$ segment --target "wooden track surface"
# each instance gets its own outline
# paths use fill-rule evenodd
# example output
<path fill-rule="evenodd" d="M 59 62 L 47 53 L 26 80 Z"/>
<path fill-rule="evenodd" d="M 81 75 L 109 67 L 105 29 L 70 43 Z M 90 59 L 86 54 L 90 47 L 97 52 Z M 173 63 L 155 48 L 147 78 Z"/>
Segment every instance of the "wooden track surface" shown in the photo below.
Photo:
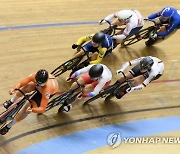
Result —
<path fill-rule="evenodd" d="M 157 0 L 156 2 L 148 0 L 139 0 L 135 1 L 129 0 L 124 1 L 112 0 L 111 1 L 105 0 L 100 1 L 94 0 L 31 0 L 27 1 L 17 0 L 0 0 L 0 56 L 0 86 L 1 96 L 0 98 L 1 104 L 6 100 L 12 97 L 8 95 L 8 90 L 21 79 L 41 68 L 51 71 L 59 65 L 72 57 L 74 53 L 71 46 L 79 37 L 96 32 L 102 28 L 97 24 L 82 25 L 56 26 L 59 23 L 82 22 L 95 22 L 103 18 L 109 14 L 124 9 L 136 9 L 140 11 L 144 17 L 154 12 L 158 11 L 163 7 L 167 5 L 171 5 L 177 8 L 180 8 L 179 0 Z M 114 99 L 106 104 L 101 100 L 94 101 L 91 105 L 84 107 L 80 104 L 68 113 L 57 114 L 57 107 L 42 115 L 31 114 L 28 118 L 14 126 L 6 136 L 0 136 L 0 153 L 12 153 L 38 142 L 61 135 L 95 127 L 99 127 L 104 125 L 149 118 L 175 115 L 179 115 L 179 104 L 180 94 L 179 96 L 180 74 L 180 31 L 177 31 L 173 36 L 154 46 L 148 48 L 144 46 L 144 41 L 135 44 L 126 49 L 120 48 L 115 49 L 111 55 L 102 61 L 109 66 L 113 73 L 113 82 L 119 77 L 115 75 L 116 69 L 120 68 L 123 63 L 132 59 L 143 56 L 150 55 L 155 56 L 163 60 L 165 64 L 165 71 L 163 76 L 158 81 L 153 83 L 142 91 L 129 94 L 120 100 Z M 68 72 L 58 78 L 60 85 L 60 90 L 68 90 L 70 85 L 65 82 Z M 94 120 L 85 118 L 96 116 Z M 73 122 L 80 119 L 85 119 L 81 122 Z M 54 26 L 49 26 L 44 24 L 53 24 Z M 111 114 L 105 117 L 100 115 Z M 3 27 L 9 27 L 9 29 L 3 29 Z M 177 106 L 174 109 L 170 106 Z M 71 122 L 68 125 L 64 122 Z M 54 128 L 49 128 L 49 126 L 54 126 Z M 42 25 L 41 27 L 37 27 L 37 25 Z M 2 105 L 0 111 L 3 111 Z M 146 109 L 153 109 L 148 111 Z M 133 111 L 129 113 L 126 111 Z M 20 26 L 19 28 L 14 26 Z"/>

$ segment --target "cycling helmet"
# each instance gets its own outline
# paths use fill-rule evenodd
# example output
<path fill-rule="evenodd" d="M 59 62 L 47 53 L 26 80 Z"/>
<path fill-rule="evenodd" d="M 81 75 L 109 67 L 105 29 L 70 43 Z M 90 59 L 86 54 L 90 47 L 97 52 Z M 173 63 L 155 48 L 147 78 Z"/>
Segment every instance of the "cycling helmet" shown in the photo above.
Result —
<path fill-rule="evenodd" d="M 48 72 L 46 70 L 42 69 L 41 69 L 36 73 L 35 77 L 35 81 L 37 86 L 44 86 L 48 79 Z"/>
<path fill-rule="evenodd" d="M 130 18 L 131 18 L 133 14 L 131 10 L 121 10 L 123 11 L 119 11 L 117 14 L 118 21 L 119 20 L 124 22 L 128 22 Z"/>
<path fill-rule="evenodd" d="M 169 18 L 173 15 L 174 11 L 172 7 L 167 7 L 163 8 L 163 10 L 161 12 L 161 16 L 164 18 Z"/>
<path fill-rule="evenodd" d="M 89 73 L 90 78 L 97 78 L 101 76 L 103 72 L 103 66 L 99 64 L 95 65 L 94 65 L 90 68 Z"/>
<path fill-rule="evenodd" d="M 150 57 L 147 57 L 143 58 L 140 62 L 140 70 L 150 70 L 152 65 L 154 64 L 154 62 L 152 58 Z"/>
<path fill-rule="evenodd" d="M 99 44 L 103 43 L 103 42 L 105 38 L 105 34 L 101 32 L 96 33 L 92 38 L 92 41 L 95 43 Z"/>

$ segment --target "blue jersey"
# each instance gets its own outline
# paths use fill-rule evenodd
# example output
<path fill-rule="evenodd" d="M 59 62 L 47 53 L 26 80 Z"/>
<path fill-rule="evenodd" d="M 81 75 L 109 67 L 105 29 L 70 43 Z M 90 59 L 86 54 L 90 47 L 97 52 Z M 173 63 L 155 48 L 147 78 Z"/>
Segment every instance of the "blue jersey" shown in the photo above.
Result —
<path fill-rule="evenodd" d="M 102 44 L 101 43 L 102 48 L 107 48 L 107 51 L 112 50 L 113 46 L 113 42 L 111 37 L 107 34 L 105 34 L 105 39 Z"/>
<path fill-rule="evenodd" d="M 167 23 L 168 23 L 168 26 L 166 27 L 166 31 L 158 33 L 157 35 L 160 37 L 164 37 L 168 35 L 174 30 L 180 28 L 180 10 L 178 10 L 174 8 L 171 7 L 174 11 L 173 15 L 171 17 Z M 162 12 L 164 9 L 164 7 L 161 11 L 150 15 L 149 17 L 148 15 L 148 19 L 154 19 L 161 16 Z"/>

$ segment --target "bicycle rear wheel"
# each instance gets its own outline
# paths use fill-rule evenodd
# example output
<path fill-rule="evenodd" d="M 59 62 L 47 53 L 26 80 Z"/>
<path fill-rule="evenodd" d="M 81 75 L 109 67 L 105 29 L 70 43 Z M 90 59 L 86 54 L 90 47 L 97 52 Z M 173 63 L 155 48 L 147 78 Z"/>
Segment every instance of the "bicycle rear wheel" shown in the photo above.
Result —
<path fill-rule="evenodd" d="M 61 95 L 56 97 L 49 102 L 46 108 L 46 112 L 47 111 L 54 107 L 60 105 L 58 104 L 63 104 L 63 100 L 66 99 L 67 95 L 69 95 L 69 92 L 66 92 Z"/>
<path fill-rule="evenodd" d="M 149 27 L 141 30 L 136 34 L 128 36 L 126 39 L 125 38 L 121 44 L 121 47 L 126 47 L 130 45 L 135 44 L 137 42 L 142 41 L 140 40 L 149 38 L 149 35 L 151 31 L 155 28 L 155 26 L 151 26 Z"/>
<path fill-rule="evenodd" d="M 51 74 L 52 74 L 56 77 L 62 74 L 68 70 L 70 70 L 75 66 L 81 61 L 82 57 L 76 57 L 74 58 L 73 58 L 64 63 L 51 72 Z"/>

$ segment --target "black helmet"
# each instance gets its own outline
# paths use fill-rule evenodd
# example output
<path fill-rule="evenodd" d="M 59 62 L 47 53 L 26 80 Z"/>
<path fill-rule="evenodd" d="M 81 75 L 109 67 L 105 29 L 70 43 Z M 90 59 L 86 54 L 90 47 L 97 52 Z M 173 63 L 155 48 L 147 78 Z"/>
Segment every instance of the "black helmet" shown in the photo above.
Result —
<path fill-rule="evenodd" d="M 46 83 L 48 79 L 48 72 L 46 70 L 42 69 L 41 69 L 36 73 L 35 78 L 36 83 L 38 86 L 42 86 L 42 84 Z"/>
<path fill-rule="evenodd" d="M 154 64 L 154 62 L 152 58 L 150 57 L 147 57 L 143 58 L 140 62 L 140 70 L 144 70 L 145 69 L 146 70 L 150 70 L 152 65 Z"/>
<path fill-rule="evenodd" d="M 101 32 L 96 33 L 92 38 L 92 41 L 98 44 L 104 43 L 103 42 L 105 38 L 105 34 Z"/>
<path fill-rule="evenodd" d="M 95 65 L 94 65 L 90 68 L 89 72 L 89 76 L 92 78 L 97 78 L 101 76 L 103 72 L 103 66 L 99 64 Z"/>

